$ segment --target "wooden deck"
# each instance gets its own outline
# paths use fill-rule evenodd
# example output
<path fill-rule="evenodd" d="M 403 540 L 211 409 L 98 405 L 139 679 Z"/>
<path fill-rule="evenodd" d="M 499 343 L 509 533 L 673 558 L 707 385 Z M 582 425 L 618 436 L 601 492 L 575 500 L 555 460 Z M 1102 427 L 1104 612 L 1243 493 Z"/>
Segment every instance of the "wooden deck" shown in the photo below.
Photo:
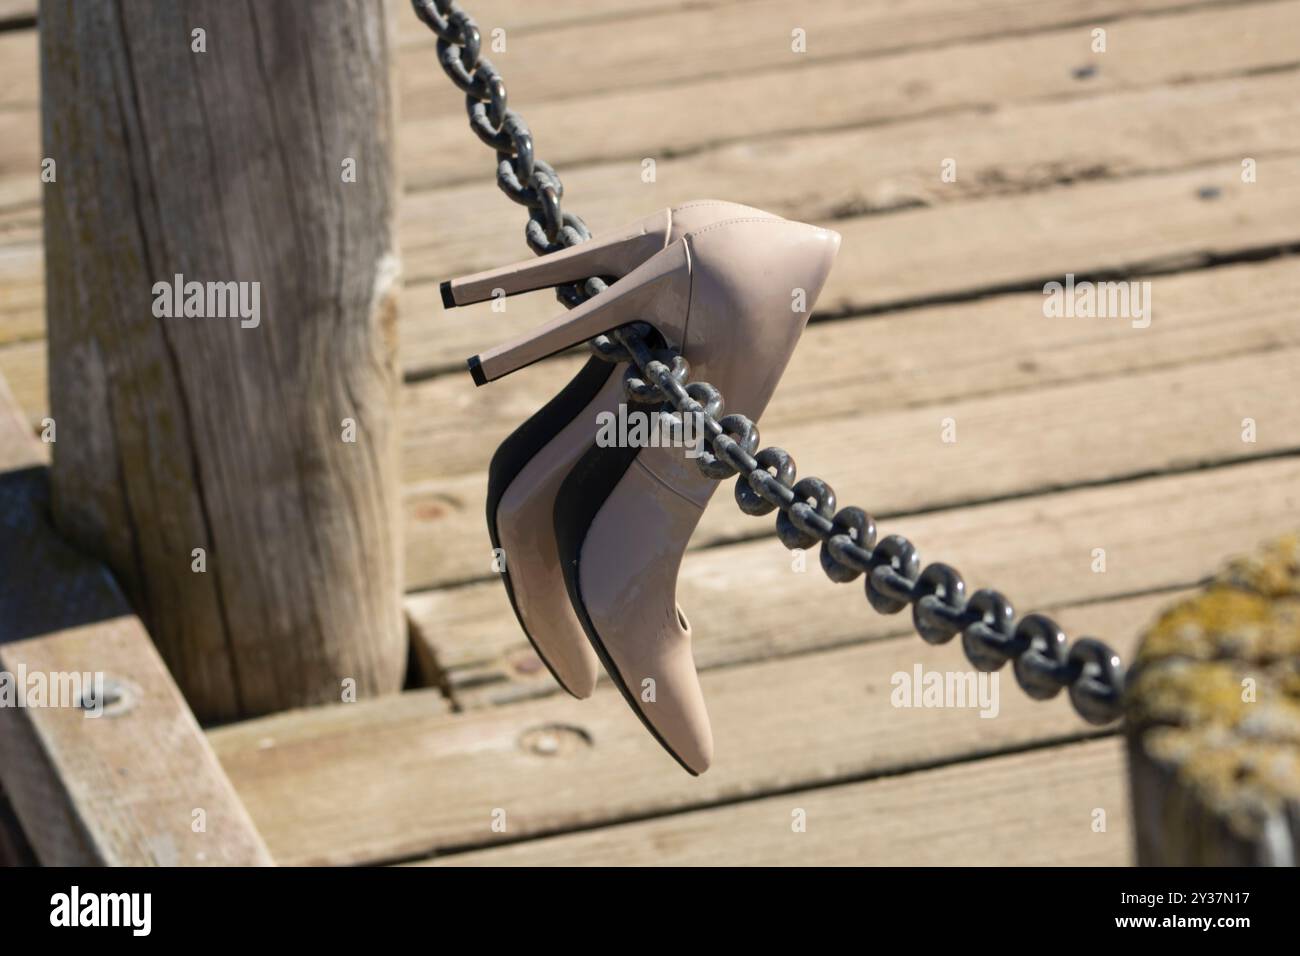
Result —
<path fill-rule="evenodd" d="M 714 197 L 743 202 L 840 230 L 843 249 L 807 334 L 762 424 L 764 442 L 788 448 L 800 466 L 919 546 L 923 559 L 953 563 L 972 587 L 998 586 L 1023 610 L 1049 610 L 1072 635 L 1097 634 L 1128 655 L 1142 627 L 1160 607 L 1300 514 L 1300 1 L 1146 0 L 818 0 L 609 0 L 595 19 L 587 2 L 463 1 L 483 28 L 506 27 L 509 52 L 492 54 L 544 157 L 564 176 L 567 206 L 599 230 L 678 201 Z M 480 391 L 462 370 L 464 357 L 557 311 L 550 295 L 512 300 L 508 313 L 440 308 L 436 280 L 524 257 L 521 211 L 495 189 L 492 156 L 466 128 L 463 105 L 437 68 L 431 39 L 402 0 L 389 3 L 399 39 L 405 288 L 402 316 L 408 609 L 425 669 L 438 668 L 443 686 L 209 730 L 208 737 L 278 863 L 632 863 L 1125 864 L 1132 856 L 1121 742 L 1081 722 L 1063 700 L 1033 703 L 1004 675 L 999 714 L 890 706 L 893 673 L 966 667 L 959 646 L 928 647 L 902 618 L 877 617 L 856 585 L 831 585 L 816 566 L 797 574 L 766 519 L 748 519 L 719 491 L 685 562 L 678 599 L 691 617 L 717 744 L 713 770 L 692 780 L 656 746 L 608 683 L 585 703 L 558 693 L 519 631 L 491 561 L 482 515 L 487 463 L 498 441 L 561 385 L 583 359 L 568 354 Z M 0 34 L 0 370 L 32 424 L 46 416 L 36 32 L 23 27 Z M 1042 286 L 1066 276 L 1150 280 L 1153 321 L 1143 329 L 1122 318 L 1044 318 Z M 1093 27 L 1107 30 L 1108 53 L 1090 52 Z M 807 30 L 807 53 L 790 52 L 793 28 Z M 1242 159 L 1257 161 L 1258 181 L 1242 182 Z M 957 181 L 940 180 L 944 159 L 957 159 Z M 656 182 L 640 178 L 645 157 L 657 159 Z M 943 420 L 956 421 L 957 442 L 942 441 Z M 792 832 L 794 811 L 807 811 L 807 832 Z M 27 8 L 4 0 L 0 22 Z"/>

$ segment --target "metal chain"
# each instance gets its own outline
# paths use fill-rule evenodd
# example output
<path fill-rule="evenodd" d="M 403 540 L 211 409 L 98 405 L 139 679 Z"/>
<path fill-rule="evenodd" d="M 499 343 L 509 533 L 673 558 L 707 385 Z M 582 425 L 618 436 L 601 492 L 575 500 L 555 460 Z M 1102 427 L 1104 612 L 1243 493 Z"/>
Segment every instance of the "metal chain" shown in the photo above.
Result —
<path fill-rule="evenodd" d="M 697 460 L 704 475 L 718 481 L 738 474 L 734 494 L 741 511 L 758 517 L 776 511 L 776 535 L 788 549 L 808 548 L 820 543 L 820 564 L 831 581 L 849 582 L 864 574 L 866 598 L 877 613 L 894 614 L 911 605 L 914 628 L 927 643 L 944 644 L 960 633 L 965 655 L 978 670 L 993 672 L 1012 660 L 1016 680 L 1031 698 L 1051 699 L 1066 687 L 1075 710 L 1090 723 L 1102 725 L 1119 718 L 1125 673 L 1117 652 L 1096 638 L 1082 637 L 1072 644 L 1052 618 L 1032 612 L 1017 621 L 1011 602 L 997 590 L 981 589 L 967 596 L 963 577 L 947 564 L 933 563 L 922 569 L 916 548 L 904 537 L 892 534 L 877 542 L 875 519 L 858 507 L 838 509 L 833 488 L 817 477 L 797 478 L 794 459 L 781 448 L 759 448 L 759 429 L 739 413 L 719 417 L 724 404 L 720 391 L 706 382 L 688 382 L 689 363 L 674 351 L 648 346 L 649 326 L 635 323 L 590 341 L 591 352 L 609 362 L 630 362 L 624 376 L 625 393 L 636 402 L 666 401 L 681 415 L 695 415 L 702 426 L 707 450 Z M 522 118 L 507 106 L 505 83 L 491 63 L 480 55 L 480 30 L 453 0 L 411 0 L 417 16 L 438 35 L 437 54 L 444 71 L 465 94 L 470 126 L 483 142 L 497 151 L 497 183 L 507 196 L 530 209 L 524 239 L 539 256 L 586 241 L 591 235 L 581 218 L 561 210 L 563 184 L 553 169 L 534 154 L 532 137 Z M 604 290 L 607 284 L 597 277 L 557 289 L 557 298 L 570 309 Z"/>

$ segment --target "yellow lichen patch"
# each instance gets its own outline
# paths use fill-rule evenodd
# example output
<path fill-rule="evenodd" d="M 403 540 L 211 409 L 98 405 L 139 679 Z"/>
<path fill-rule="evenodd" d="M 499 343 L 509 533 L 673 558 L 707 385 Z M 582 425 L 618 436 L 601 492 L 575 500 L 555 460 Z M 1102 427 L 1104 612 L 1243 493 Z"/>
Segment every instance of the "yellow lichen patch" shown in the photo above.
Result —
<path fill-rule="evenodd" d="M 1124 693 L 1128 732 L 1141 753 L 1177 781 L 1177 789 L 1191 800 L 1186 806 L 1202 808 L 1249 840 L 1259 839 L 1271 822 L 1284 817 L 1288 804 L 1300 800 L 1300 536 L 1288 535 L 1250 556 L 1232 560 L 1203 592 L 1164 611 L 1143 637 Z"/>
<path fill-rule="evenodd" d="M 1209 660 L 1222 656 L 1222 647 L 1226 641 L 1238 645 L 1253 642 L 1271 617 L 1270 603 L 1264 597 L 1224 586 L 1214 586 L 1203 593 L 1180 603 L 1163 613 L 1142 640 L 1137 660 L 1143 662 L 1174 657 L 1187 657 L 1200 660 Z"/>
<path fill-rule="evenodd" d="M 1216 578 L 1218 582 L 1270 598 L 1300 597 L 1300 535 L 1292 533 L 1270 542 L 1254 554 L 1233 559 Z"/>
<path fill-rule="evenodd" d="M 1139 665 L 1170 658 L 1189 658 L 1197 660 L 1229 659 L 1260 664 L 1300 658 L 1300 536 L 1292 534 L 1270 543 L 1255 554 L 1231 560 L 1204 592 L 1165 611 L 1145 635 L 1135 661 Z"/>
<path fill-rule="evenodd" d="M 1227 726 L 1235 726 L 1250 705 L 1243 700 L 1243 678 L 1232 662 L 1198 662 L 1187 660 L 1170 660 L 1159 665 L 1136 670 L 1127 690 L 1128 718 L 1131 725 L 1144 726 L 1151 724 L 1193 726 L 1212 722 Z"/>

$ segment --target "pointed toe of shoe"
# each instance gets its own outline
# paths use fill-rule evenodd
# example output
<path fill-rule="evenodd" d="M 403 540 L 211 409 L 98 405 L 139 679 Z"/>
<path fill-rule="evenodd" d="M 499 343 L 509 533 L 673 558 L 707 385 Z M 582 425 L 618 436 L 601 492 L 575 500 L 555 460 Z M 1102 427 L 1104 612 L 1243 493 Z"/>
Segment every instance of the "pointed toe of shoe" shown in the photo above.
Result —
<path fill-rule="evenodd" d="M 680 648 L 671 661 L 665 661 L 665 679 L 668 683 L 660 695 L 661 710 L 654 714 L 654 726 L 668 748 L 683 766 L 693 774 L 698 775 L 709 769 L 713 756 L 713 739 L 711 725 L 693 656 L 688 645 Z"/>
<path fill-rule="evenodd" d="M 622 647 L 616 650 L 621 678 L 636 697 L 635 706 L 643 721 L 663 747 L 690 773 L 698 776 L 710 767 L 713 756 L 713 739 L 711 725 L 687 635 L 675 634 L 667 638 L 661 635 L 642 635 L 643 645 L 658 649 L 658 653 L 641 655 Z"/>
<path fill-rule="evenodd" d="M 680 765 L 693 775 L 700 775 L 710 767 L 713 757 L 713 739 L 710 722 L 697 684 L 684 693 L 679 693 L 670 685 L 661 684 L 657 699 L 652 702 L 642 702 L 638 708 L 645 722 L 659 742 Z"/>
<path fill-rule="evenodd" d="M 819 295 L 832 269 L 842 242 L 841 234 L 833 230 L 817 227 L 808 227 L 803 246 L 807 273 L 811 281 L 808 292 L 815 297 Z"/>
<path fill-rule="evenodd" d="M 668 742 L 670 751 L 687 771 L 696 776 L 703 774 L 711 765 L 713 757 L 713 739 L 710 726 L 706 723 L 703 727 L 696 728 L 688 735 L 677 735 L 674 740 Z"/>
<path fill-rule="evenodd" d="M 540 620 L 535 614 L 527 617 L 532 626 L 527 632 L 535 652 L 563 690 L 575 698 L 586 699 L 593 695 L 601 668 L 599 660 L 586 640 L 577 621 L 571 622 L 558 615 Z"/>
<path fill-rule="evenodd" d="M 591 697 L 596 687 L 600 668 L 598 661 L 593 654 L 571 662 L 563 668 L 556 668 L 554 676 L 566 692 L 578 699 L 586 699 Z"/>
<path fill-rule="evenodd" d="M 842 235 L 834 230 L 827 229 L 823 230 L 826 234 L 830 253 L 832 256 L 838 252 L 842 242 Z"/>
<path fill-rule="evenodd" d="M 818 228 L 812 237 L 823 272 L 823 277 L 828 274 L 841 246 L 842 240 L 841 234 L 831 229 Z"/>

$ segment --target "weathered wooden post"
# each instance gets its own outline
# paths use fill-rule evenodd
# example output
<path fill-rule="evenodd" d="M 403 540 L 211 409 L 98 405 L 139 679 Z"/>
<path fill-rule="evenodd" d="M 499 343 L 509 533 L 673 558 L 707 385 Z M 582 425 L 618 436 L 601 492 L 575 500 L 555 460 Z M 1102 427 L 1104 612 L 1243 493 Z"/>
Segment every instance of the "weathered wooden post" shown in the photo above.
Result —
<path fill-rule="evenodd" d="M 1300 534 L 1271 543 L 1256 555 L 1231 562 L 1201 593 L 1167 610 L 1144 636 L 1127 691 L 1127 731 L 1138 862 L 1144 865 L 1297 865 L 1300 861 Z"/>
<path fill-rule="evenodd" d="M 55 177 L 44 192 L 51 404 L 57 429 L 52 478 L 55 520 L 62 534 L 107 563 L 120 579 L 197 716 L 215 721 L 339 699 L 353 679 L 358 697 L 401 689 L 407 652 L 402 610 L 396 442 L 395 286 L 393 109 L 384 5 L 380 0 L 285 1 L 43 0 L 39 10 L 44 151 Z"/>

